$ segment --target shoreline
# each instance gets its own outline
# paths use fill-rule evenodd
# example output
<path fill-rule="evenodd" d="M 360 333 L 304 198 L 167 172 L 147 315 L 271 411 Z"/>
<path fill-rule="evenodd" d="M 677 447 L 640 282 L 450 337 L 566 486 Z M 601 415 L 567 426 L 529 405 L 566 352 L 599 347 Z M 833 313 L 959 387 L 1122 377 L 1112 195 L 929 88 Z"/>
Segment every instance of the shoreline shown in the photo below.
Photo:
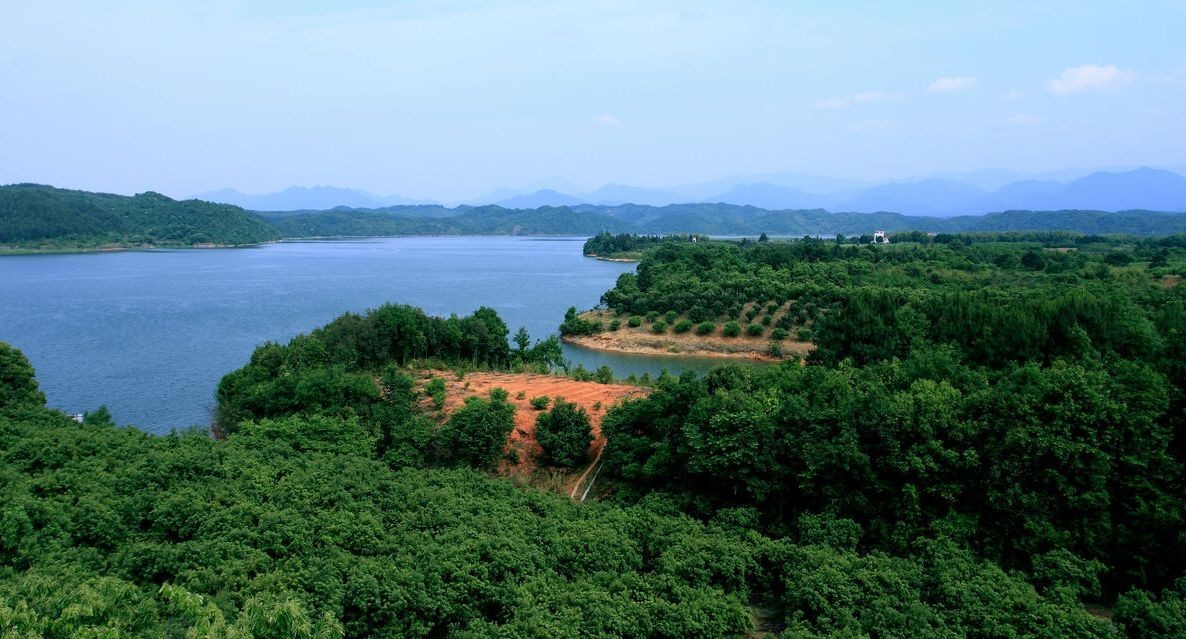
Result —
<path fill-rule="evenodd" d="M 637 259 L 633 258 L 621 258 L 601 256 L 596 254 L 586 253 L 583 256 L 603 261 L 625 263 L 636 263 L 641 261 L 641 257 Z"/>
<path fill-rule="evenodd" d="M 210 243 L 192 244 L 160 244 L 108 245 L 96 247 L 65 247 L 31 248 L 7 247 L 0 248 L 0 256 L 41 255 L 104 253 L 110 253 L 136 251 L 171 250 L 196 250 L 219 249 L 252 248 L 280 242 L 282 240 L 269 240 L 269 241 L 241 244 L 214 244 Z"/>
<path fill-rule="evenodd" d="M 757 350 L 749 350 L 734 352 L 726 352 L 698 347 L 684 351 L 684 345 L 673 343 L 666 349 L 658 346 L 624 345 L 620 341 L 600 336 L 605 334 L 560 336 L 562 342 L 579 347 L 597 351 L 650 356 L 662 356 L 676 358 L 694 357 L 733 360 L 753 361 L 769 363 L 776 363 L 794 360 L 787 357 L 778 358 Z M 671 346 L 682 349 L 676 352 L 671 351 Z M 798 357 L 801 353 L 795 352 Z"/>

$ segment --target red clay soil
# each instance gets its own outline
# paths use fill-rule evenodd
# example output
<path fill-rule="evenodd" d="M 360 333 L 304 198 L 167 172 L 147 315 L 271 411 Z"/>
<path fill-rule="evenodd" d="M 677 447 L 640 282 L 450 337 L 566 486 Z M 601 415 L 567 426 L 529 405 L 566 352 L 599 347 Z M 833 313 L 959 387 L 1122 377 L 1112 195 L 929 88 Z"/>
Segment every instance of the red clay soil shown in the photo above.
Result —
<path fill-rule="evenodd" d="M 509 402 L 516 406 L 515 427 L 508 439 L 508 448 L 517 451 L 519 460 L 516 464 L 504 459 L 499 466 L 499 474 L 529 478 L 537 471 L 542 450 L 535 438 L 535 421 L 540 411 L 530 407 L 529 400 L 534 397 L 547 396 L 553 400 L 558 397 L 583 407 L 589 413 L 594 439 L 589 450 L 589 460 L 597 459 L 606 441 L 600 430 L 601 419 L 609 408 L 624 398 L 646 396 L 647 389 L 626 385 L 576 381 L 562 376 L 531 374 L 474 372 L 466 374 L 460 382 L 452 373 L 438 373 L 446 383 L 446 415 L 461 405 L 467 397 L 476 396 L 486 397 L 493 388 L 501 388 L 507 391 Z M 568 488 L 589 469 L 592 464 L 574 470 L 564 483 Z M 524 397 L 516 398 L 521 391 Z M 598 402 L 601 408 L 594 409 Z"/>

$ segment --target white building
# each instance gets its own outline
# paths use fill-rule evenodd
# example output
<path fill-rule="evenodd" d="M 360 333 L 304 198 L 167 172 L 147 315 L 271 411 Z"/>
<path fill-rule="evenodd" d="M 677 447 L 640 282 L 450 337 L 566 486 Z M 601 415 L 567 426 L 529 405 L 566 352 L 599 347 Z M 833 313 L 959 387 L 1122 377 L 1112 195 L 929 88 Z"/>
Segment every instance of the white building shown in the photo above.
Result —
<path fill-rule="evenodd" d="M 885 231 L 881 230 L 874 231 L 872 243 L 875 244 L 889 244 L 889 239 Z"/>

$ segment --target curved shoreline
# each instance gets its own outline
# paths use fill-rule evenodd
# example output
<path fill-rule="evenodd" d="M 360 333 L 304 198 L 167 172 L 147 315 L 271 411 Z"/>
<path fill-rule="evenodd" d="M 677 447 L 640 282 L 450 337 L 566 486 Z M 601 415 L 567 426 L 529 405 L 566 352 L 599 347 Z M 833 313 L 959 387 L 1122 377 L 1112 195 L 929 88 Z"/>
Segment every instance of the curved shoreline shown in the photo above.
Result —
<path fill-rule="evenodd" d="M 628 347 L 614 341 L 606 339 L 598 339 L 597 335 L 570 336 L 560 336 L 562 342 L 587 349 L 598 351 L 650 356 L 662 356 L 675 358 L 686 357 L 696 357 L 777 363 L 789 360 L 785 357 L 778 358 L 756 350 L 749 350 L 731 353 L 699 348 L 674 352 L 656 346 L 652 347 L 632 345 Z"/>
<path fill-rule="evenodd" d="M 641 261 L 641 257 L 637 259 L 633 258 L 623 258 L 607 257 L 589 253 L 583 253 L 584 256 L 603 261 L 626 263 L 636 263 Z"/>

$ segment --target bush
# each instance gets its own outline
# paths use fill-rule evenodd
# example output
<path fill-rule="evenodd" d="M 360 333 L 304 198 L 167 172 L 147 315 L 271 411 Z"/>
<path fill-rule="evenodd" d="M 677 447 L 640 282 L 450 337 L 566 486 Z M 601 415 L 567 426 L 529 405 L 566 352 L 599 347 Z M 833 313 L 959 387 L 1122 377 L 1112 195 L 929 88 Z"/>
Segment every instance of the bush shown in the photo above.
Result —
<path fill-rule="evenodd" d="M 798 341 L 811 341 L 814 335 L 812 330 L 806 327 L 802 327 L 797 330 L 796 334 Z"/>
<path fill-rule="evenodd" d="M 520 391 L 516 394 L 515 398 L 518 400 L 523 400 L 526 396 L 526 392 L 524 391 Z"/>
<path fill-rule="evenodd" d="M 609 331 L 615 331 L 619 330 L 621 323 L 620 319 L 613 319 L 609 324 Z"/>
<path fill-rule="evenodd" d="M 665 332 L 666 328 L 666 323 L 661 320 L 656 320 L 652 325 L 652 332 L 657 334 L 661 334 Z"/>
<path fill-rule="evenodd" d="M 759 336 L 763 334 L 764 330 L 764 326 L 760 324 L 749 324 L 746 329 L 746 333 L 750 336 Z"/>
<path fill-rule="evenodd" d="M 604 384 L 609 384 L 614 382 L 614 377 L 611 367 L 603 365 L 595 371 L 594 376 L 595 381 Z"/>
<path fill-rule="evenodd" d="M 643 321 L 641 317 L 637 315 L 632 315 L 634 316 L 630 316 L 627 323 L 629 327 L 635 328 L 640 327 Z"/>
<path fill-rule="evenodd" d="M 679 315 L 674 311 L 669 311 L 664 314 L 664 318 L 667 324 L 674 324 Z"/>
<path fill-rule="evenodd" d="M 652 311 L 646 312 L 645 318 L 646 323 L 652 323 L 657 319 L 659 315 L 657 311 Z"/>
<path fill-rule="evenodd" d="M 584 408 L 566 401 L 558 396 L 551 411 L 539 414 L 536 421 L 536 437 L 544 452 L 543 460 L 550 465 L 566 467 L 575 467 L 584 461 L 593 438 L 589 417 Z"/>
<path fill-rule="evenodd" d="M 538 410 L 542 410 L 546 409 L 550 402 L 550 397 L 546 396 L 540 396 L 532 397 L 529 401 L 530 406 L 534 409 Z"/>
<path fill-rule="evenodd" d="M 785 340 L 789 334 L 787 330 L 783 328 L 779 327 L 772 330 L 770 338 L 773 340 Z"/>
<path fill-rule="evenodd" d="M 773 319 L 774 318 L 770 315 L 766 315 L 761 319 L 761 324 L 764 326 L 768 326 L 772 323 Z"/>
<path fill-rule="evenodd" d="M 501 389 L 492 389 L 489 400 L 476 397 L 467 398 L 464 405 L 456 410 L 450 417 L 445 427 L 444 440 L 448 448 L 457 459 L 474 467 L 487 468 L 496 463 L 501 456 L 507 437 L 514 427 L 514 406 L 506 402 L 507 392 Z"/>
<path fill-rule="evenodd" d="M 686 333 L 692 329 L 693 325 L 692 321 L 688 319 L 680 320 L 680 321 L 674 325 L 673 329 L 675 333 Z"/>
<path fill-rule="evenodd" d="M 570 307 L 566 312 L 564 321 L 560 325 L 560 331 L 561 335 L 587 335 L 600 332 L 603 328 L 600 322 L 585 319 L 579 316 L 574 306 Z"/>
<path fill-rule="evenodd" d="M 697 334 L 702 335 L 706 335 L 713 332 L 716 328 L 716 323 L 709 321 L 705 321 L 696 326 L 696 330 Z"/>
<path fill-rule="evenodd" d="M 781 358 L 783 355 L 783 350 L 781 345 L 777 342 L 771 342 L 769 345 L 768 351 L 771 356 Z"/>
<path fill-rule="evenodd" d="M 446 398 L 445 383 L 441 378 L 433 377 L 425 384 L 425 393 L 432 399 L 433 405 L 438 410 L 444 407 Z"/>
<path fill-rule="evenodd" d="M 736 337 L 740 335 L 741 331 L 740 325 L 735 321 L 729 321 L 724 324 L 723 331 L 723 335 L 726 337 Z"/>

